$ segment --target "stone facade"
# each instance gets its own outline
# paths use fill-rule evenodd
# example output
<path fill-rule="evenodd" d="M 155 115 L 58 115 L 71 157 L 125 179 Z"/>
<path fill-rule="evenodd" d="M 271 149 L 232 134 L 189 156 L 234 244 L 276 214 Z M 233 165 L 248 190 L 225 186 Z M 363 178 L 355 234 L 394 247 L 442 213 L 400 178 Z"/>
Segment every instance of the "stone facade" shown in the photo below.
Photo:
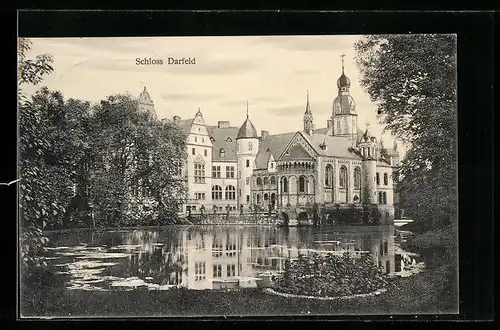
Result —
<path fill-rule="evenodd" d="M 188 156 L 183 167 L 183 175 L 187 178 L 188 194 L 182 210 L 199 213 L 201 208 L 207 212 L 239 212 L 257 208 L 263 211 L 272 210 L 290 210 L 294 208 L 296 213 L 313 208 L 329 209 L 343 207 L 377 209 L 384 223 L 394 221 L 394 170 L 400 161 L 396 146 L 387 149 L 370 132 L 368 126 L 364 132 L 358 128 L 356 108 L 354 100 L 349 91 L 350 83 L 342 67 L 342 74 L 337 82 L 338 94 L 333 100 L 332 115 L 324 128 L 314 129 L 313 111 L 307 95 L 302 131 L 272 135 L 263 130 L 259 136 L 248 115 L 240 127 L 232 127 L 228 121 L 220 121 L 217 126 L 207 126 L 199 108 L 194 118 L 183 120 L 177 116 L 172 120 L 183 129 L 187 136 L 186 145 Z"/>

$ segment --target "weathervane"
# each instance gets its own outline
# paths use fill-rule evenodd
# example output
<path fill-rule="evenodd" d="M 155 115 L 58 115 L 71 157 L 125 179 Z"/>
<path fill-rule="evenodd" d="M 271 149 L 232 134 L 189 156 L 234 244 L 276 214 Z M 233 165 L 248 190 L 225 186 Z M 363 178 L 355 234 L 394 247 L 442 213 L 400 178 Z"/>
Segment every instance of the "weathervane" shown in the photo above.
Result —
<path fill-rule="evenodd" d="M 248 119 L 249 117 L 248 102 L 248 101 L 247 99 L 246 110 L 247 114 L 246 115 Z"/>

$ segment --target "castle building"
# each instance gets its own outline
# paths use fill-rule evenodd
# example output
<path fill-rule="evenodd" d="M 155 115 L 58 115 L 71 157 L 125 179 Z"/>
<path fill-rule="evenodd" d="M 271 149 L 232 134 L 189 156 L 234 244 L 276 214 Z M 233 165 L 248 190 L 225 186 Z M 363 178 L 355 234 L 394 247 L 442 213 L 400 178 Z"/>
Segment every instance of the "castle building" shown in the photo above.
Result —
<path fill-rule="evenodd" d="M 362 131 L 358 126 L 358 116 L 354 99 L 350 94 L 350 80 L 345 74 L 342 59 L 342 72 L 337 81 L 337 95 L 333 101 L 331 117 L 324 128 L 315 128 L 312 107 L 307 92 L 302 131 L 269 135 L 269 131 L 261 131 L 259 135 L 248 114 L 248 102 L 246 118 L 240 127 L 231 126 L 228 121 L 219 121 L 217 126 L 206 125 L 200 108 L 192 119 L 183 119 L 175 115 L 174 123 L 180 126 L 187 136 L 186 145 L 188 155 L 183 172 L 187 180 L 188 195 L 182 210 L 198 212 L 202 208 L 208 212 L 233 211 L 241 209 L 248 211 L 252 205 L 260 206 L 262 210 L 322 205 L 326 207 L 354 205 L 376 207 L 383 222 L 391 222 L 394 218 L 394 171 L 399 162 L 399 155 L 395 147 L 387 149 L 371 132 L 368 126 Z M 149 111 L 148 104 L 152 105 L 151 98 L 143 96 L 142 106 Z"/>

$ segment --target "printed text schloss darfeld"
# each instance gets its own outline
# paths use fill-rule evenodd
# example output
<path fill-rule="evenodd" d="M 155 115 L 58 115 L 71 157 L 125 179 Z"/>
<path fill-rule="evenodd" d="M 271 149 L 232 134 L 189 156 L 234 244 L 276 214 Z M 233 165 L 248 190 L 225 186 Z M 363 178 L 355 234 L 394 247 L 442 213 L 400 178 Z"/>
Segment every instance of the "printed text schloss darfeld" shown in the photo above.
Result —
<path fill-rule="evenodd" d="M 185 57 L 179 58 L 169 57 L 165 59 L 159 58 L 136 58 L 135 60 L 135 64 L 138 65 L 162 65 L 166 64 L 171 65 L 195 65 L 196 63 L 196 58 L 194 57 Z"/>

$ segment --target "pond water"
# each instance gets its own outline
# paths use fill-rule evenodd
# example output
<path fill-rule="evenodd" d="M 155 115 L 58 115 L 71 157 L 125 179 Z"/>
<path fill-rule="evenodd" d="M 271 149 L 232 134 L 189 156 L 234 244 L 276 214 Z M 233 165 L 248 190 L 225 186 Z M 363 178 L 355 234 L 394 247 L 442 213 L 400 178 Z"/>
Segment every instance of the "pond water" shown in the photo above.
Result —
<path fill-rule="evenodd" d="M 63 283 L 68 290 L 164 290 L 174 287 L 183 287 L 194 290 L 272 286 L 272 277 L 280 274 L 284 269 L 286 259 L 292 260 L 301 255 L 335 253 L 348 253 L 351 258 L 360 258 L 362 254 L 370 254 L 375 264 L 381 267 L 382 271 L 394 275 L 407 276 L 424 268 L 418 257 L 401 250 L 399 243 L 404 237 L 391 226 L 375 227 L 324 227 L 286 228 L 270 226 L 170 226 L 169 227 L 110 231 L 86 230 L 47 233 L 50 245 L 46 259 L 56 275 L 64 278 Z"/>

